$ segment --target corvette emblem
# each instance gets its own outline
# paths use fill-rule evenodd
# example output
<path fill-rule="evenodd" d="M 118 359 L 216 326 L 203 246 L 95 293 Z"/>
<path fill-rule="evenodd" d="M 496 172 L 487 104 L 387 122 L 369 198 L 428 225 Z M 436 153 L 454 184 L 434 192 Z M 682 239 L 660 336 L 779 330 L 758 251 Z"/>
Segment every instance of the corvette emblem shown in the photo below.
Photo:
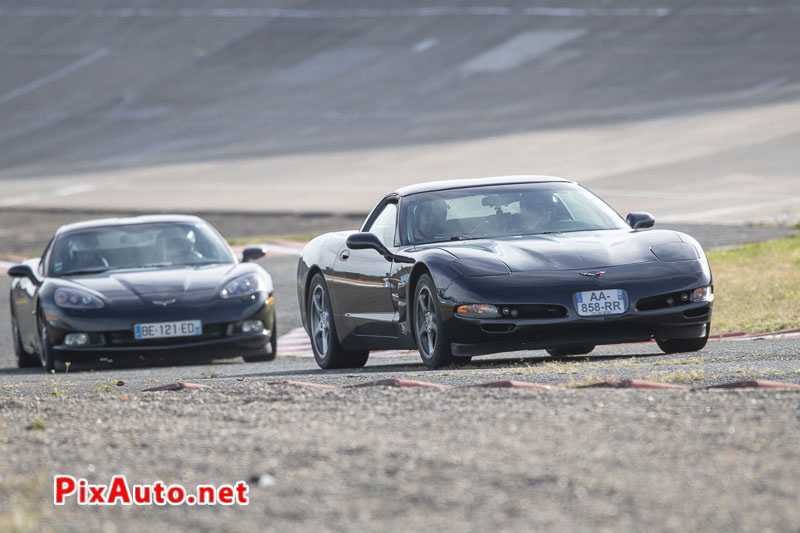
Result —
<path fill-rule="evenodd" d="M 155 300 L 151 303 L 158 305 L 165 307 L 176 302 L 176 298 L 171 298 L 173 299 L 161 300 Z"/>
<path fill-rule="evenodd" d="M 581 272 L 579 273 L 580 275 L 594 279 L 598 279 L 599 278 L 605 274 L 605 271 L 595 271 L 593 272 Z"/>

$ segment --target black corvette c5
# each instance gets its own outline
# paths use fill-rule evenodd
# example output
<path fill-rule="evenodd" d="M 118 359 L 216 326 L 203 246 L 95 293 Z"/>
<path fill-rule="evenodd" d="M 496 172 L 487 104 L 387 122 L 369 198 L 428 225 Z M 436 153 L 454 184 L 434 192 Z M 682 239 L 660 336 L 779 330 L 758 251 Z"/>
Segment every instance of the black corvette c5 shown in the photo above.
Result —
<path fill-rule="evenodd" d="M 12 334 L 19 367 L 42 365 L 43 369 L 63 368 L 65 362 L 131 353 L 146 353 L 170 356 L 180 354 L 201 358 L 244 356 L 246 361 L 264 361 L 274 359 L 276 352 L 276 324 L 272 280 L 264 269 L 249 261 L 264 256 L 263 248 L 247 248 L 240 263 L 228 245 L 215 229 L 198 217 L 166 215 L 90 221 L 63 226 L 58 230 L 41 257 L 13 267 L 8 272 L 13 278 L 10 291 Z"/>
<path fill-rule="evenodd" d="M 588 354 L 596 345 L 655 340 L 666 353 L 696 351 L 705 347 L 710 328 L 713 300 L 712 275 L 703 250 L 694 238 L 672 230 L 642 231 L 655 225 L 652 215 L 632 212 L 625 220 L 596 196 L 574 182 L 548 176 L 513 176 L 437 182 L 402 187 L 380 200 L 359 231 L 330 233 L 315 238 L 304 249 L 297 268 L 298 294 L 303 323 L 310 337 L 316 361 L 323 368 L 364 366 L 372 349 L 418 349 L 426 367 L 468 363 L 472 356 L 506 351 L 545 349 L 552 355 Z"/>

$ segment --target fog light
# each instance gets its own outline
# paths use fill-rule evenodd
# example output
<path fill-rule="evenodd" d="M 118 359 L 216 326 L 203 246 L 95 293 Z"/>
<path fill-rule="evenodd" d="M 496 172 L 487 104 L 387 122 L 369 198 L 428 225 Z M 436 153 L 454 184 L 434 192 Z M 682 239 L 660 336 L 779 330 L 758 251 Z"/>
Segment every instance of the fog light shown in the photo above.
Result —
<path fill-rule="evenodd" d="M 496 317 L 499 315 L 497 307 L 491 304 L 468 304 L 459 306 L 456 310 L 458 314 L 469 316 L 484 317 Z"/>
<path fill-rule="evenodd" d="M 67 334 L 64 338 L 63 344 L 67 346 L 78 346 L 85 345 L 89 344 L 89 338 L 88 334 L 84 333 L 70 333 L 72 334 Z"/>
<path fill-rule="evenodd" d="M 688 293 L 685 293 L 681 294 L 681 299 L 683 302 L 687 302 L 689 299 L 689 295 Z"/>
<path fill-rule="evenodd" d="M 692 302 L 712 302 L 714 299 L 713 288 L 710 286 L 706 286 L 694 290 L 691 297 Z"/>
<path fill-rule="evenodd" d="M 261 320 L 249 320 L 242 323 L 242 333 L 248 333 L 263 330 L 265 326 Z"/>

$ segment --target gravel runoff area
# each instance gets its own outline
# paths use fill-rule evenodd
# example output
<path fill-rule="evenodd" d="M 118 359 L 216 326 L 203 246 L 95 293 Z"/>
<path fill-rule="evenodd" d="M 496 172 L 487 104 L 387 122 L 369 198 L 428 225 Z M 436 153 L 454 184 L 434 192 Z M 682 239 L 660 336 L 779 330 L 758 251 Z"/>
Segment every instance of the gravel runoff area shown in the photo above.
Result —
<path fill-rule="evenodd" d="M 555 384 L 626 378 L 656 378 L 696 386 L 754 378 L 800 382 L 800 338 L 782 340 L 713 342 L 700 354 L 660 355 L 650 344 L 599 348 L 598 357 L 551 361 L 534 353 L 492 357 L 467 367 L 426 372 L 416 357 L 376 360 L 359 370 L 323 371 L 312 360 L 281 358 L 271 363 L 245 364 L 235 362 L 149 368 L 114 368 L 45 376 L 36 370 L 6 370 L 0 378 L 0 440 L 4 461 L 0 461 L 0 530 L 59 531 L 221 530 L 326 531 L 796 531 L 800 520 L 800 391 L 752 389 L 725 390 L 537 389 L 347 387 L 390 376 L 454 385 L 509 379 Z M 248 506 L 80 507 L 72 497 L 65 506 L 53 506 L 53 477 L 59 473 L 85 479 L 91 484 L 109 483 L 113 475 L 125 475 L 130 485 L 162 481 L 167 485 L 232 484 L 244 480 L 250 487 Z M 178 380 L 206 386 L 200 389 L 142 392 Z M 327 389 L 272 383 L 288 379 L 342 387 Z"/>
<path fill-rule="evenodd" d="M 124 386 L 61 395 L 31 394 L 5 386 L 0 393 L 0 440 L 5 461 L 0 462 L 0 528 L 39 531 L 145 531 L 162 530 L 245 531 L 798 531 L 799 424 L 800 393 L 775 391 L 710 391 L 453 389 L 449 390 L 373 388 L 323 390 L 289 385 L 268 386 L 263 379 L 219 382 L 209 389 L 146 393 Z M 108 483 L 113 475 L 125 474 L 130 485 L 157 481 L 187 485 L 249 482 L 248 506 L 80 507 L 71 498 L 65 506 L 53 506 L 53 475 L 69 474 L 93 484 Z M 40 429 L 26 429 L 38 416 Z"/>

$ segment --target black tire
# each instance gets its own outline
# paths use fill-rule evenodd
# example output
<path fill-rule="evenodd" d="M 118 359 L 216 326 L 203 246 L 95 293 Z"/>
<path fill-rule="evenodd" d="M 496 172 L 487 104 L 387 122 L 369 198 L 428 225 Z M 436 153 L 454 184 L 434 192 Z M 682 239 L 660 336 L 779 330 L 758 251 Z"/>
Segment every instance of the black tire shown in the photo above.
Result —
<path fill-rule="evenodd" d="M 704 337 L 684 339 L 656 339 L 657 344 L 662 351 L 667 354 L 678 353 L 684 353 L 700 351 L 706 346 L 710 330 L 710 324 L 708 324 L 706 328 L 706 334 Z"/>
<path fill-rule="evenodd" d="M 416 342 L 423 363 L 430 369 L 440 368 L 452 364 L 453 360 L 449 339 L 444 330 L 436 288 L 432 279 L 428 274 L 422 274 L 419 279 L 415 288 L 411 319 Z"/>
<path fill-rule="evenodd" d="M 39 364 L 34 354 L 27 352 L 24 348 L 21 341 L 17 319 L 13 310 L 11 311 L 12 329 L 12 333 L 15 355 L 16 355 L 18 368 L 29 368 L 38 366 Z"/>
<path fill-rule="evenodd" d="M 575 356 L 588 354 L 595 349 L 595 345 L 579 345 L 575 346 L 572 346 L 560 348 L 555 348 L 547 349 L 546 352 L 551 356 L 556 357 Z"/>
<path fill-rule="evenodd" d="M 65 370 L 66 367 L 61 359 L 57 357 L 47 336 L 46 323 L 43 317 L 39 314 L 39 320 L 37 321 L 37 325 L 39 333 L 39 350 L 40 364 L 45 372 L 50 372 L 54 370 L 61 371 Z"/>
<path fill-rule="evenodd" d="M 338 341 L 329 294 L 322 274 L 316 273 L 312 279 L 307 297 L 307 314 L 313 352 L 318 365 L 324 369 L 351 368 L 364 367 L 369 357 L 369 351 L 349 351 L 344 349 Z"/>
<path fill-rule="evenodd" d="M 266 362 L 274 360 L 277 355 L 277 327 L 276 323 L 273 327 L 272 334 L 269 345 L 272 349 L 268 351 L 266 345 L 263 349 L 263 353 L 242 356 L 245 362 Z"/>

